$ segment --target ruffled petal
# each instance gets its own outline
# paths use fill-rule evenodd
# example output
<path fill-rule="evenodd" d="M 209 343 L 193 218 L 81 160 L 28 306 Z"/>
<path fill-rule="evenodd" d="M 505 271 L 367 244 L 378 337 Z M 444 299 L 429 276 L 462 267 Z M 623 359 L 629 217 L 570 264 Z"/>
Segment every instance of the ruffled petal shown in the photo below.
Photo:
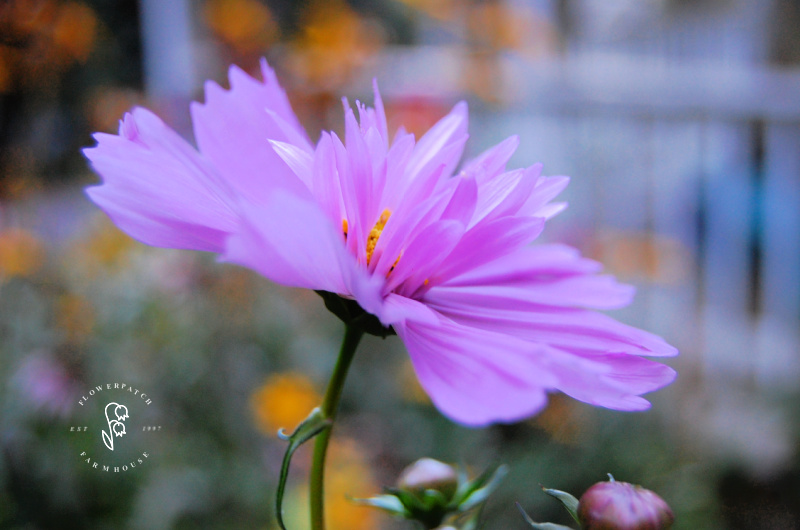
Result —
<path fill-rule="evenodd" d="M 469 270 L 463 274 L 448 280 L 447 285 L 455 286 L 474 285 L 495 285 L 500 283 L 521 282 L 529 282 L 536 279 L 544 281 L 580 274 L 598 273 L 603 267 L 599 262 L 583 257 L 577 249 L 561 244 L 541 244 L 520 249 L 502 258 Z"/>
<path fill-rule="evenodd" d="M 536 351 L 540 346 L 509 336 L 464 326 L 442 319 L 438 325 L 410 322 L 395 325 L 395 329 L 407 347 L 419 381 L 439 410 L 454 421 L 471 426 L 481 426 L 497 422 L 514 422 L 535 414 L 547 404 L 546 389 L 555 387 L 558 379 L 545 369 Z"/>
<path fill-rule="evenodd" d="M 526 202 L 519 210 L 519 215 L 524 215 L 539 216 L 549 218 L 564 209 L 566 205 L 562 203 L 553 205 L 548 203 L 566 188 L 569 183 L 569 177 L 563 176 L 554 176 L 552 177 L 540 177 L 537 182 L 535 188 Z"/>
<path fill-rule="evenodd" d="M 510 301 L 499 298 L 487 306 L 473 300 L 455 299 L 443 295 L 439 289 L 431 289 L 422 300 L 434 309 L 463 324 L 514 335 L 529 340 L 555 346 L 566 351 L 577 353 L 600 354 L 608 352 L 655 356 L 674 356 L 679 352 L 660 337 L 640 329 L 621 323 L 606 315 L 583 309 L 562 308 L 517 304 L 512 310 Z"/>
<path fill-rule="evenodd" d="M 266 141 L 270 139 L 290 143 L 310 153 L 313 149 L 289 105 L 288 99 L 278 83 L 272 70 L 262 61 L 263 81 L 257 81 L 235 66 L 231 67 L 229 74 L 231 89 L 226 91 L 212 81 L 206 84 L 206 104 L 194 103 L 191 108 L 195 135 L 200 151 L 208 157 L 228 182 L 251 201 L 264 204 L 274 189 L 285 189 L 302 197 L 307 186 L 294 174 Z"/>
<path fill-rule="evenodd" d="M 378 86 L 377 79 L 373 79 L 374 109 L 374 118 L 378 130 L 388 146 L 389 138 L 388 131 L 387 120 L 383 103 Z"/>
<path fill-rule="evenodd" d="M 346 219 L 346 215 L 342 195 L 332 138 L 330 134 L 326 132 L 322 134 L 314 156 L 312 168 L 312 189 L 314 197 L 324 212 L 335 225 L 339 225 Z"/>
<path fill-rule="evenodd" d="M 487 180 L 504 171 L 506 165 L 516 150 L 519 144 L 519 137 L 515 135 L 510 137 L 480 154 L 472 160 L 466 162 L 461 172 L 466 175 L 473 175 L 477 177 L 480 182 Z"/>
<path fill-rule="evenodd" d="M 395 267 L 389 274 L 384 288 L 385 292 L 394 291 L 406 296 L 412 295 L 428 276 L 434 273 L 439 266 L 452 251 L 458 243 L 464 232 L 464 225 L 458 221 L 452 220 L 442 220 L 431 224 L 419 233 L 409 244 L 400 257 Z M 402 284 L 402 289 L 395 289 Z"/>
<path fill-rule="evenodd" d="M 439 318 L 436 312 L 424 304 L 413 299 L 402 296 L 394 293 L 389 293 L 382 301 L 375 314 L 385 326 L 389 326 L 398 324 L 402 324 L 408 321 L 412 321 L 435 325 L 439 322 Z"/>
<path fill-rule="evenodd" d="M 503 257 L 510 254 L 534 240 L 541 232 L 544 226 L 544 220 L 540 218 L 515 218 L 507 217 L 491 221 L 480 223 L 465 233 L 463 237 L 431 281 L 437 284 L 445 282 L 483 264 Z"/>
<path fill-rule="evenodd" d="M 539 179 L 542 167 L 540 163 L 527 169 L 509 172 L 501 174 L 489 180 L 484 180 L 479 187 L 479 196 L 478 205 L 470 226 L 474 225 L 483 220 L 492 220 L 504 216 L 510 216 L 518 213 L 531 195 Z M 544 217 L 537 213 L 534 217 Z"/>
<path fill-rule="evenodd" d="M 422 169 L 427 166 L 445 165 L 444 177 L 451 176 L 463 152 L 463 146 L 465 142 L 468 122 L 468 114 L 466 102 L 457 103 L 450 113 L 434 125 L 417 143 L 407 166 L 406 173 L 409 179 L 415 179 Z M 456 142 L 460 147 L 452 152 L 446 152 L 444 147 Z"/>
<path fill-rule="evenodd" d="M 372 162 L 368 148 L 352 110 L 345 99 L 343 103 L 345 107 L 345 129 L 346 151 L 342 149 L 343 156 L 338 160 L 343 196 L 349 219 L 358 219 L 349 232 L 349 238 L 357 237 L 362 242 L 366 242 L 370 230 L 379 215 L 376 211 L 373 185 Z M 364 253 L 365 244 L 356 250 L 360 256 Z"/>
<path fill-rule="evenodd" d="M 478 189 L 476 181 L 473 177 L 460 177 L 451 180 L 455 188 L 452 193 L 450 200 L 441 216 L 442 219 L 450 219 L 460 221 L 464 226 L 468 226 L 475 212 L 478 199 Z"/>
<path fill-rule="evenodd" d="M 441 286 L 434 288 L 434 294 L 427 294 L 426 299 L 433 301 L 446 299 L 452 303 L 489 304 L 493 306 L 514 308 L 519 307 L 523 309 L 532 305 L 559 307 L 589 307 L 599 309 L 615 309 L 627 306 L 632 300 L 635 290 L 632 286 L 618 283 L 612 275 L 592 275 L 590 276 L 576 276 L 546 281 L 533 281 L 527 284 L 520 284 L 461 286 Z"/>
<path fill-rule="evenodd" d="M 580 307 L 607 307 L 609 303 L 600 293 L 607 291 L 610 300 L 616 298 L 618 303 L 626 302 L 632 290 L 607 279 L 591 285 L 602 265 L 594 261 L 581 257 L 578 251 L 565 245 L 540 245 L 521 249 L 510 255 L 471 270 L 427 291 L 422 300 L 444 314 L 462 323 L 517 336 L 525 339 L 552 345 L 571 352 L 599 354 L 608 352 L 662 356 L 676 355 L 678 351 L 658 336 L 621 323 L 605 315 L 585 310 Z M 589 287 L 586 292 L 573 282 L 577 279 L 584 279 Z M 570 301 L 574 307 L 565 306 L 565 301 Z M 563 285 L 563 299 L 558 293 Z"/>
<path fill-rule="evenodd" d="M 677 373 L 671 367 L 639 357 L 622 354 L 609 354 L 587 358 L 576 355 L 566 355 L 551 348 L 546 354 L 550 363 L 548 368 L 558 379 L 557 388 L 569 396 L 592 405 L 626 411 L 636 411 L 649 409 L 651 404 L 639 395 L 662 388 L 674 381 Z"/>
<path fill-rule="evenodd" d="M 307 151 L 292 144 L 275 140 L 269 140 L 269 143 L 275 152 L 301 181 L 310 185 L 312 181 L 313 163 L 314 156 Z"/>
<path fill-rule="evenodd" d="M 97 133 L 98 146 L 83 150 L 93 167 L 103 178 L 103 185 L 87 188 L 86 193 L 122 230 L 143 243 L 162 247 L 221 252 L 226 235 L 238 227 L 238 215 L 235 211 L 233 194 L 221 180 L 212 166 L 184 140 L 147 109 L 137 108 L 125 116 L 121 123 L 119 136 Z"/>
<path fill-rule="evenodd" d="M 380 285 L 359 268 L 353 256 L 346 251 L 342 238 L 316 204 L 297 197 L 287 192 L 278 189 L 264 208 L 245 203 L 241 205 L 243 216 L 243 229 L 229 237 L 223 259 L 252 269 L 275 282 L 289 286 L 329 291 L 342 295 L 364 299 L 374 310 Z"/>
<path fill-rule="evenodd" d="M 460 300 L 470 304 L 498 304 L 502 307 L 513 308 L 528 305 L 563 307 L 584 307 L 600 309 L 614 309 L 626 306 L 632 301 L 635 290 L 632 286 L 617 283 L 613 276 L 592 274 L 599 267 L 597 263 L 583 258 L 575 251 L 561 245 L 543 245 L 538 247 L 524 248 L 510 255 L 465 272 L 442 285 L 427 297 L 432 300 L 447 300 L 455 304 Z"/>
<path fill-rule="evenodd" d="M 439 410 L 455 421 L 472 426 L 479 426 L 491 423 L 517 421 L 536 413 L 545 406 L 547 391 L 561 391 L 574 398 L 594 405 L 619 410 L 634 411 L 649 408 L 651 404 L 639 395 L 661 388 L 675 380 L 675 371 L 668 366 L 635 356 L 620 354 L 605 354 L 588 358 L 508 335 L 462 325 L 442 318 L 437 326 L 414 321 L 395 325 L 398 334 L 406 345 L 421 384 Z"/>

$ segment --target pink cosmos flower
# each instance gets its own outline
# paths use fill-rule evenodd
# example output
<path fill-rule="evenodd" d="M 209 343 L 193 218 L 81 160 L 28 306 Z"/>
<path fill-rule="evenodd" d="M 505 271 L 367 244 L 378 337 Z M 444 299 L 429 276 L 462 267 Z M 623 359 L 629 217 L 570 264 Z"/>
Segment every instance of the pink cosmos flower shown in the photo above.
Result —
<path fill-rule="evenodd" d="M 567 186 L 567 177 L 544 177 L 538 164 L 525 169 L 505 169 L 519 141 L 513 136 L 465 163 L 455 175 L 467 138 L 467 106 L 462 101 L 418 140 L 401 129 L 390 137 L 377 85 L 373 109 L 356 102 L 358 118 L 345 100 L 345 138 L 324 131 L 315 146 L 300 126 L 272 70 L 262 61 L 262 81 L 255 80 L 236 67 L 230 68 L 230 91 L 208 81 L 205 102 L 191 107 L 197 151 L 148 110 L 137 108 L 123 118 L 118 135 L 96 134 L 98 145 L 84 152 L 104 182 L 86 191 L 120 228 L 143 243 L 156 246 L 211 251 L 283 285 L 326 291 L 355 302 L 403 339 L 422 386 L 442 413 L 468 426 L 517 421 L 544 408 L 548 391 L 559 391 L 591 404 L 621 410 L 644 410 L 650 405 L 641 395 L 669 384 L 676 377 L 673 369 L 640 356 L 671 356 L 678 352 L 662 339 L 593 311 L 623 307 L 631 301 L 633 289 L 599 273 L 600 265 L 565 245 L 533 244 L 547 220 L 565 207 L 550 201 Z"/>

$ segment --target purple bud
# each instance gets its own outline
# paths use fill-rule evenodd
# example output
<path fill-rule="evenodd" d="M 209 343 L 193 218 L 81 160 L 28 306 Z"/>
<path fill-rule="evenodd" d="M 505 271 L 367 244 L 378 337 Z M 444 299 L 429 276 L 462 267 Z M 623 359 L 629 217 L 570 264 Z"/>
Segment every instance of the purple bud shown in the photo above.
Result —
<path fill-rule="evenodd" d="M 623 482 L 610 481 L 597 483 L 586 491 L 580 499 L 578 507 L 578 516 L 582 530 L 658 530 L 669 529 L 674 521 L 674 515 L 666 502 L 653 492 L 638 486 Z"/>
<path fill-rule="evenodd" d="M 452 466 L 430 458 L 422 458 L 405 468 L 398 480 L 398 488 L 418 494 L 426 490 L 435 490 L 441 492 L 448 501 L 455 494 L 458 483 L 457 473 Z"/>

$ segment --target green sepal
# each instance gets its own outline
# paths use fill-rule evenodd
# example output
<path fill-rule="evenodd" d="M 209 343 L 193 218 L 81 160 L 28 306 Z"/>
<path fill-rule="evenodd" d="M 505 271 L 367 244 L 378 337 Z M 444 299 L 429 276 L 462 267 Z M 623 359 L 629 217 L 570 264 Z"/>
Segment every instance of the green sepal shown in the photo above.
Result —
<path fill-rule="evenodd" d="M 279 430 L 278 435 L 281 439 L 289 442 L 288 446 L 284 455 L 281 468 L 279 481 L 276 494 L 276 515 L 279 525 L 282 530 L 286 530 L 282 515 L 282 505 L 291 459 L 295 451 L 303 444 L 331 426 L 332 421 L 324 417 L 321 409 L 318 407 L 313 409 L 307 418 L 289 435 L 285 434 L 283 429 Z"/>
<path fill-rule="evenodd" d="M 503 465 L 497 467 L 493 472 L 490 468 L 473 481 L 466 483 L 462 491 L 458 491 L 454 497 L 454 502 L 458 507 L 459 511 L 465 512 L 485 502 L 489 496 L 499 485 L 508 472 L 507 466 Z"/>
<path fill-rule="evenodd" d="M 385 494 L 363 499 L 361 498 L 355 498 L 349 499 L 353 502 L 362 505 L 374 507 L 382 510 L 392 515 L 399 516 L 404 518 L 410 516 L 410 512 L 405 507 L 401 501 L 396 495 L 390 494 Z"/>
<path fill-rule="evenodd" d="M 366 333 L 384 338 L 396 334 L 392 327 L 385 327 L 376 316 L 367 312 L 354 300 L 344 298 L 332 292 L 317 290 L 316 293 L 321 296 L 327 309 L 343 321 L 346 325 L 360 329 Z"/>
<path fill-rule="evenodd" d="M 575 521 L 580 524 L 578 516 L 578 508 L 579 500 L 570 494 L 563 491 L 542 487 L 542 490 L 547 494 L 559 500 Z"/>
<path fill-rule="evenodd" d="M 574 530 L 571 528 L 566 526 L 553 523 L 538 523 L 533 521 L 517 501 L 516 505 L 523 517 L 526 522 L 533 528 L 537 530 Z"/>
<path fill-rule="evenodd" d="M 424 528 L 431 529 L 447 524 L 463 530 L 477 530 L 482 509 L 489 496 L 498 486 L 507 473 L 507 466 L 500 466 L 491 468 L 471 481 L 463 468 L 458 469 L 457 487 L 451 497 L 436 489 L 412 490 L 396 487 L 384 487 L 384 494 L 367 499 L 356 499 L 358 503 L 378 508 L 395 515 L 421 523 Z"/>
<path fill-rule="evenodd" d="M 448 511 L 447 501 L 441 493 L 435 490 L 427 489 L 420 495 L 398 488 L 385 488 L 386 494 L 396 497 L 405 508 L 407 512 L 407 518 L 419 521 L 428 528 L 433 528 L 439 526 L 447 515 Z"/>

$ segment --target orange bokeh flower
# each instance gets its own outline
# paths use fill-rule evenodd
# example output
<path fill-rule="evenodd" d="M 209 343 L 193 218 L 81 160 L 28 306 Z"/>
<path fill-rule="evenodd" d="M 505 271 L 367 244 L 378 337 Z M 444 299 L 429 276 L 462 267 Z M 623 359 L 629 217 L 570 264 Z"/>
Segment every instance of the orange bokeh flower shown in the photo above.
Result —
<path fill-rule="evenodd" d="M 271 375 L 260 388 L 255 391 L 251 398 L 250 402 L 257 427 L 264 432 L 274 436 L 281 427 L 290 431 L 309 415 L 312 409 L 321 403 L 322 397 L 316 390 L 312 382 L 302 374 L 294 373 L 282 373 Z"/>
<path fill-rule="evenodd" d="M 0 232 L 0 278 L 7 277 L 27 277 L 37 272 L 42 265 L 45 252 L 42 244 L 33 234 L 21 229 L 10 229 Z"/>

